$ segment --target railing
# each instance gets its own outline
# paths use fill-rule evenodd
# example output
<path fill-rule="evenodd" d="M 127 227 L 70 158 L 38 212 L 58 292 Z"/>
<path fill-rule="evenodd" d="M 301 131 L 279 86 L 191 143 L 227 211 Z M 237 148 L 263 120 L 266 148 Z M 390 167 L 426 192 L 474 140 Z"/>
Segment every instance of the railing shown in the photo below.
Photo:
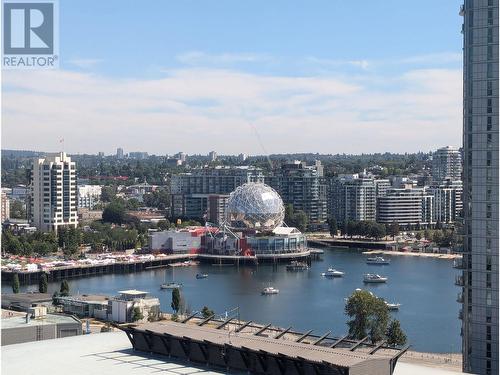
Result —
<path fill-rule="evenodd" d="M 463 276 L 456 276 L 455 281 L 455 285 L 460 286 L 464 286 L 464 280 Z"/>
<path fill-rule="evenodd" d="M 463 3 L 460 7 L 459 14 L 460 16 L 464 16 L 465 14 L 465 7 Z"/>
<path fill-rule="evenodd" d="M 461 320 L 463 320 L 463 311 L 464 310 L 460 309 L 458 314 L 458 318 Z"/>
<path fill-rule="evenodd" d="M 461 292 L 457 294 L 457 299 L 455 300 L 459 303 L 463 303 L 464 299 L 463 297 L 463 293 Z"/>
<path fill-rule="evenodd" d="M 463 259 L 455 259 L 453 263 L 453 268 L 460 269 L 465 269 L 465 263 Z"/>

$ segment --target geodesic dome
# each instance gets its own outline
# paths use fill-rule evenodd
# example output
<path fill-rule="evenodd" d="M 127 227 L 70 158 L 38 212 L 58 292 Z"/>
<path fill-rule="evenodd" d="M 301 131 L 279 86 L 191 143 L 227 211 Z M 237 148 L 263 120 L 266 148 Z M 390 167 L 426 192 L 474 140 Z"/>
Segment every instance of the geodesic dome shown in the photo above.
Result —
<path fill-rule="evenodd" d="M 240 186 L 230 194 L 226 208 L 225 216 L 227 225 L 231 228 L 236 229 L 253 229 L 261 231 L 271 231 L 282 224 L 284 219 L 285 211 L 282 199 L 276 191 L 267 185 L 262 183 L 247 183 Z"/>

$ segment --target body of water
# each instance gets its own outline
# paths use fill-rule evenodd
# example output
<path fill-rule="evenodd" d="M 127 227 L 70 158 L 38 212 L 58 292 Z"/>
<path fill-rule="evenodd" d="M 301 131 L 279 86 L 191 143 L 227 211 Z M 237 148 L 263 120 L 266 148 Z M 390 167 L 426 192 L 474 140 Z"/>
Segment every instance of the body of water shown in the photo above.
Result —
<path fill-rule="evenodd" d="M 151 270 L 138 273 L 107 275 L 69 280 L 71 292 L 116 295 L 118 290 L 135 289 L 147 291 L 160 298 L 163 311 L 170 311 L 171 291 L 159 289 L 161 283 L 173 280 L 183 283 L 182 293 L 191 310 L 200 310 L 205 305 L 220 314 L 235 307 L 239 307 L 241 319 L 250 320 L 263 324 L 270 323 L 299 330 L 313 329 L 317 335 L 331 330 L 334 335 L 341 336 L 347 332 L 344 298 L 349 296 L 356 288 L 365 288 L 390 302 L 402 303 L 400 311 L 390 313 L 400 321 L 413 350 L 432 352 L 457 352 L 461 351 L 460 323 L 458 316 L 459 304 L 455 301 L 459 288 L 453 284 L 458 271 L 452 268 L 452 261 L 448 260 L 405 256 L 388 256 L 392 264 L 383 266 L 367 265 L 361 251 L 326 248 L 321 260 L 313 262 L 310 270 L 302 272 L 287 272 L 284 264 L 274 268 L 270 265 L 260 265 L 256 267 L 242 267 L 202 265 L 198 266 Z M 363 284 L 363 273 L 379 273 L 390 278 L 386 284 Z M 343 278 L 327 279 L 320 276 L 330 265 L 346 273 Z M 270 285 L 279 289 L 279 295 L 264 296 L 260 293 L 263 288 Z M 49 292 L 59 289 L 59 283 L 49 283 Z M 210 276 L 205 279 L 196 279 L 196 273 L 206 273 Z M 2 292 L 11 292 L 10 286 L 2 285 Z M 36 289 L 35 285 L 23 289 Z"/>

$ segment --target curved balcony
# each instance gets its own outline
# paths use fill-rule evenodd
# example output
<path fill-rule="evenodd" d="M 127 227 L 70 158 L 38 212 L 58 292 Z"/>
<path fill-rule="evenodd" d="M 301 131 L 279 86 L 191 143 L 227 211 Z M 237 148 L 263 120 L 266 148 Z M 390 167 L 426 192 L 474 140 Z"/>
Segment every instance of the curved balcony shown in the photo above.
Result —
<path fill-rule="evenodd" d="M 455 285 L 464 287 L 464 277 L 462 276 L 456 276 L 455 281 Z"/>

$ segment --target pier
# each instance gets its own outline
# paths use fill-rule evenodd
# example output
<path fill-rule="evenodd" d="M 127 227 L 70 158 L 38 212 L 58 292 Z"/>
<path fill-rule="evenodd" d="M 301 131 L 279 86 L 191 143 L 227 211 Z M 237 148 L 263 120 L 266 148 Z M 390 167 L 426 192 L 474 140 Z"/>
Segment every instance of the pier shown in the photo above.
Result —
<path fill-rule="evenodd" d="M 372 241 L 360 239 L 326 238 L 322 239 L 314 238 L 308 238 L 308 244 L 313 245 L 317 247 L 335 247 L 352 248 L 356 248 L 378 250 L 386 250 L 397 243 L 393 241 Z"/>
<path fill-rule="evenodd" d="M 166 267 L 180 262 L 195 261 L 216 265 L 227 266 L 256 266 L 259 264 L 271 264 L 276 265 L 289 262 L 293 260 L 301 260 L 310 264 L 311 259 L 318 259 L 323 250 L 310 249 L 299 252 L 295 252 L 275 254 L 261 254 L 244 256 L 238 255 L 208 254 L 175 254 L 166 256 L 152 260 L 142 260 L 110 263 L 106 264 L 86 265 L 64 266 L 47 269 L 42 269 L 35 271 L 18 271 L 2 270 L 1 275 L 2 282 L 11 283 L 14 274 L 17 274 L 21 285 L 37 284 L 42 274 L 46 274 L 49 282 L 84 277 L 89 277 L 110 274 L 117 274 L 130 273 Z"/>

